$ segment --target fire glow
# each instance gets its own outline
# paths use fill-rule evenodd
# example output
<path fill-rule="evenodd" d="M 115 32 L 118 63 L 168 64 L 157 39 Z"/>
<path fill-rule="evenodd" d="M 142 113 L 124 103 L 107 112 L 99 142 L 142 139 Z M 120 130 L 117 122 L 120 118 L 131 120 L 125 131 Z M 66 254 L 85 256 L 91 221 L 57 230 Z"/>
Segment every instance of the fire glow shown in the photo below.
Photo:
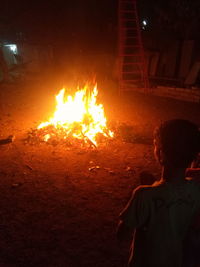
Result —
<path fill-rule="evenodd" d="M 85 85 L 83 89 L 78 88 L 74 96 L 70 95 L 65 96 L 65 87 L 56 95 L 56 106 L 54 114 L 49 120 L 40 124 L 37 128 L 40 129 L 46 128 L 50 126 L 59 131 L 62 131 L 64 137 L 62 138 L 66 139 L 69 137 L 80 139 L 95 146 L 98 146 L 98 136 L 102 136 L 108 138 L 112 138 L 114 134 L 112 131 L 107 128 L 107 120 L 104 113 L 104 109 L 102 104 L 98 104 L 97 101 L 98 90 L 96 84 L 92 90 L 90 90 L 89 85 Z M 48 141 L 54 133 L 50 131 L 44 135 L 44 141 Z"/>

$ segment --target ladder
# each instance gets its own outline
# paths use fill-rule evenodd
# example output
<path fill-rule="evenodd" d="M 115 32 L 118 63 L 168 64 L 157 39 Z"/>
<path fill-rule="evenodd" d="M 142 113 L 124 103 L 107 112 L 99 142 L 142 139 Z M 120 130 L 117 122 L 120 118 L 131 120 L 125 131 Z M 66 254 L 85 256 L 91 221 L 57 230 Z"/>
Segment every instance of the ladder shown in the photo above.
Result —
<path fill-rule="evenodd" d="M 140 90 L 146 91 L 149 87 L 149 83 L 147 71 L 147 67 L 145 57 L 142 40 L 140 27 L 139 17 L 138 19 L 136 0 L 119 0 L 118 5 L 119 34 L 118 38 L 119 60 L 119 92 L 120 94 L 124 91 L 134 90 L 134 88 L 140 88 Z"/>

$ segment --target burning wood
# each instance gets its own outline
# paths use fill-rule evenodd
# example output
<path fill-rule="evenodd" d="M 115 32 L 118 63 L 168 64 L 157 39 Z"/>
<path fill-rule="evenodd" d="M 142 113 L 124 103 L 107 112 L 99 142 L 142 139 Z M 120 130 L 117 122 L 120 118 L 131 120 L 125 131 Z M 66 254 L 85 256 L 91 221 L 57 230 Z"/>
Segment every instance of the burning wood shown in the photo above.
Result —
<path fill-rule="evenodd" d="M 100 140 L 112 138 L 114 134 L 107 126 L 107 120 L 105 116 L 104 111 L 103 105 L 97 103 L 97 99 L 98 91 L 96 86 L 91 90 L 88 84 L 82 89 L 78 89 L 74 96 L 70 95 L 65 96 L 65 89 L 63 88 L 56 96 L 56 107 L 53 116 L 46 121 L 41 123 L 37 128 L 37 130 L 33 130 L 30 135 L 38 140 L 50 143 L 56 143 L 61 141 L 61 140 L 65 142 L 69 145 L 74 144 L 75 141 L 83 145 L 83 143 L 87 144 L 90 146 L 97 147 Z"/>

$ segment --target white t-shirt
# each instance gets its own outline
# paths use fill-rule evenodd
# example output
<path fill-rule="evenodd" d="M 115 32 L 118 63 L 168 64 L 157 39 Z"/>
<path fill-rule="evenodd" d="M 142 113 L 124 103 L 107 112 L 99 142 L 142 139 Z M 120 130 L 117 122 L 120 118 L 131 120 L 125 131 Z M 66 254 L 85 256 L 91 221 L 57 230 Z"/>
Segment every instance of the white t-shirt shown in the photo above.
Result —
<path fill-rule="evenodd" d="M 141 186 L 134 190 L 133 195 L 128 204 L 120 216 L 121 220 L 129 227 L 135 230 L 129 262 L 129 267 L 178 267 L 182 265 L 182 244 L 187 232 L 193 218 L 200 208 L 200 184 L 192 180 L 184 180 L 180 183 L 176 184 L 162 181 L 154 183 L 152 186 Z"/>

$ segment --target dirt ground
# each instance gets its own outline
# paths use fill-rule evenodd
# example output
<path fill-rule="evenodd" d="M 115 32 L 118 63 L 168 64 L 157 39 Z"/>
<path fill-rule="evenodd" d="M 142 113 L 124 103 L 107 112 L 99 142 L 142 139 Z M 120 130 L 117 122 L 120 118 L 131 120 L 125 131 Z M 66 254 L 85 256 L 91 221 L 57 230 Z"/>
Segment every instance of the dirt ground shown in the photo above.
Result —
<path fill-rule="evenodd" d="M 35 127 L 52 113 L 54 105 L 54 95 L 58 90 L 53 83 L 36 81 L 23 84 L 0 85 L 0 138 L 4 138 L 10 135 L 15 135 L 14 143 L 0 146 L 0 267 L 16 266 L 37 267 L 123 267 L 127 260 L 129 243 L 121 244 L 116 240 L 115 232 L 119 214 L 130 196 L 132 191 L 138 184 L 138 174 L 145 169 L 159 177 L 159 166 L 154 160 L 151 141 L 153 128 L 164 120 L 174 118 L 183 118 L 192 120 L 200 125 L 200 105 L 135 93 L 127 93 L 119 97 L 116 93 L 113 85 L 100 89 L 100 98 L 104 105 L 108 120 L 115 124 L 122 124 L 130 126 L 132 133 L 144 138 L 139 138 L 127 140 L 117 140 L 96 149 L 82 149 L 42 144 L 33 146 L 22 142 L 29 130 Z M 97 168 L 88 169 L 97 166 Z"/>

